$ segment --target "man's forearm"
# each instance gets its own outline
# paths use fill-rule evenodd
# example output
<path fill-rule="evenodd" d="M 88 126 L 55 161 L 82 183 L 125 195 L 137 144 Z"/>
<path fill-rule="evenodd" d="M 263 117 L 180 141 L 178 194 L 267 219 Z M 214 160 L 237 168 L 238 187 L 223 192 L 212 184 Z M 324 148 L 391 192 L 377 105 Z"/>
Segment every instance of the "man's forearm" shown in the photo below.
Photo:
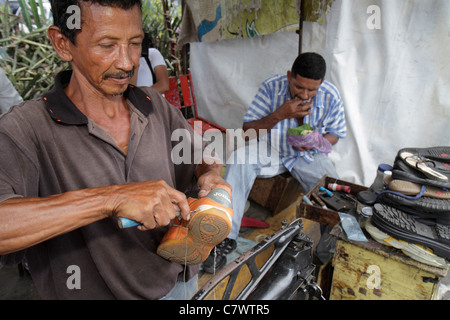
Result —
<path fill-rule="evenodd" d="M 212 173 L 216 174 L 220 176 L 221 174 L 223 165 L 217 161 L 211 164 L 208 163 L 210 162 L 203 161 L 203 163 L 197 166 L 196 172 L 195 174 L 197 178 L 201 177 L 203 175 L 208 173 Z M 215 159 L 211 159 L 212 162 Z"/>
<path fill-rule="evenodd" d="M 42 198 L 18 198 L 6 200 L 0 204 L 0 255 L 21 250 L 47 240 L 108 217 L 123 217 L 142 223 L 138 228 L 143 231 L 169 225 L 172 219 L 176 217 L 178 209 L 184 219 L 189 216 L 189 206 L 185 195 L 172 187 L 162 180 L 155 180 L 130 183 L 122 185 L 99 187 L 67 192 L 63 194 Z M 216 177 L 216 173 L 211 176 Z"/>
<path fill-rule="evenodd" d="M 108 213 L 104 211 L 105 197 L 106 188 L 93 188 L 42 198 L 17 198 L 6 200 L 0 204 L 0 255 L 18 251 L 32 246 L 54 237 L 58 236 L 107 217 Z"/>
<path fill-rule="evenodd" d="M 326 134 L 325 133 L 324 138 L 327 139 L 330 143 L 331 145 L 335 145 L 339 140 L 340 139 L 336 136 L 332 134 L 328 134 L 330 133 Z"/>
<path fill-rule="evenodd" d="M 277 123 L 282 120 L 279 117 L 277 113 L 273 113 L 268 116 L 259 120 L 257 120 L 243 123 L 243 128 L 245 135 L 246 139 L 252 139 L 257 138 L 267 133 L 276 126 Z"/>

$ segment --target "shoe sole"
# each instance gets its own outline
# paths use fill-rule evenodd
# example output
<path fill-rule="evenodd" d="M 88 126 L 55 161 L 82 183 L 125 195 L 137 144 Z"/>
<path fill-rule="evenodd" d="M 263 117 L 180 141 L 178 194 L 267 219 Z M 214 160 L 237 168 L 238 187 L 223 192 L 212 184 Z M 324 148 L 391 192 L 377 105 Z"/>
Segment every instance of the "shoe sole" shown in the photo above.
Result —
<path fill-rule="evenodd" d="M 423 224 L 401 211 L 391 207 L 379 204 L 376 204 L 374 214 L 371 221 L 374 226 L 392 236 L 405 241 L 426 246 L 433 250 L 435 254 L 450 260 L 450 230 L 448 226 L 438 225 L 433 225 L 431 226 Z"/>
<path fill-rule="evenodd" d="M 228 216 L 224 211 L 214 208 L 209 209 L 195 213 L 191 218 L 188 224 L 188 235 L 183 239 L 172 239 L 162 242 L 158 249 L 158 254 L 164 258 L 171 261 L 186 265 L 190 265 L 199 264 L 206 260 L 210 252 L 214 247 L 225 239 L 231 230 L 231 221 Z"/>
<path fill-rule="evenodd" d="M 446 146 L 437 146 L 439 147 L 421 148 L 405 148 L 399 151 L 399 153 L 404 152 L 416 153 L 421 156 L 431 159 L 433 159 L 443 161 L 450 162 L 450 147 Z"/>
<path fill-rule="evenodd" d="M 403 162 L 403 160 L 397 159 L 395 162 L 394 168 L 392 171 L 392 179 L 404 180 L 408 181 L 422 185 L 427 185 L 440 188 L 450 188 L 450 182 L 439 181 L 434 179 L 430 179 L 426 177 L 423 173 L 410 167 L 410 166 Z"/>
<path fill-rule="evenodd" d="M 450 199 L 437 199 L 428 197 L 424 197 L 415 200 L 411 200 L 395 194 L 387 193 L 383 193 L 379 199 L 379 203 L 398 209 L 410 215 L 419 221 L 428 225 L 432 224 L 436 224 L 450 225 Z"/>
<path fill-rule="evenodd" d="M 420 194 L 422 186 L 418 184 L 411 182 L 403 180 L 394 180 L 389 183 L 389 190 L 397 192 L 409 196 L 415 196 Z M 426 186 L 423 196 L 428 197 L 440 199 L 450 199 L 450 192 L 445 189 L 430 186 Z"/>
<path fill-rule="evenodd" d="M 411 167 L 416 169 L 420 171 L 428 177 L 428 178 L 433 179 L 444 182 L 448 182 L 448 177 L 442 174 L 427 166 L 426 161 L 425 161 L 419 156 L 418 155 L 407 152 L 401 152 L 400 154 L 400 158 Z M 430 161 L 432 160 L 427 160 Z"/>

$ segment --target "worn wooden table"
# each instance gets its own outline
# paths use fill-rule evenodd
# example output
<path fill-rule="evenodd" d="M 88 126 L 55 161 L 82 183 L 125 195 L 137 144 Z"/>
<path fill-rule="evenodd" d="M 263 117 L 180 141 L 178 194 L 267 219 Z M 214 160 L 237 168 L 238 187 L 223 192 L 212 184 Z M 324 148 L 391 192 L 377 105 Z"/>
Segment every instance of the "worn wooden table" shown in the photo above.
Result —
<path fill-rule="evenodd" d="M 441 278 L 447 275 L 448 269 L 443 269 L 425 264 L 410 258 L 397 249 L 379 243 L 368 236 L 369 242 L 358 242 L 348 240 L 340 225 L 336 225 L 331 233 L 337 238 L 336 250 L 332 262 L 333 269 L 329 300 L 336 300 L 435 300 L 437 296 Z"/>

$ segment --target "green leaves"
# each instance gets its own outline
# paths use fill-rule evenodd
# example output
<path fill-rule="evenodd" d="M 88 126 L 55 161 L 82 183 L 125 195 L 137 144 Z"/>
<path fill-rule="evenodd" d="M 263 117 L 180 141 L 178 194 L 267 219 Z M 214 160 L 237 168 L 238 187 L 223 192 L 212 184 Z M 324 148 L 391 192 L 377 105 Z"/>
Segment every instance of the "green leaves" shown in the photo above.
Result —
<path fill-rule="evenodd" d="M 60 71 L 70 68 L 70 64 L 61 60 L 54 51 L 47 36 L 47 28 L 52 22 L 45 15 L 44 4 L 42 0 L 19 0 L 20 14 L 16 15 L 11 12 L 8 1 L 4 6 L 0 5 L 0 67 L 4 70 L 11 82 L 19 93 L 25 100 L 39 97 L 52 87 L 55 75 Z M 143 0 L 143 29 L 152 35 L 156 47 L 162 54 L 166 60 L 170 75 L 181 74 L 182 55 L 180 49 L 176 46 L 178 36 L 177 31 L 181 24 L 181 8 L 166 0 Z"/>
<path fill-rule="evenodd" d="M 174 5 L 171 1 L 163 0 L 151 0 L 147 1 L 143 1 L 143 26 L 144 32 L 148 32 L 151 36 L 154 42 L 154 47 L 158 49 L 166 60 L 167 67 L 170 75 L 180 74 L 181 70 L 181 66 L 182 62 L 180 49 L 177 47 L 178 31 L 181 25 L 182 17 L 181 8 Z"/>
<path fill-rule="evenodd" d="M 296 135 L 303 136 L 308 134 L 315 130 L 314 129 L 314 128 L 307 124 L 305 124 L 296 128 L 290 128 L 288 129 L 288 133 L 292 135 Z"/>
<path fill-rule="evenodd" d="M 29 30 L 31 31 L 33 27 L 32 28 L 32 24 L 30 14 L 28 10 L 28 7 L 25 1 L 26 0 L 18 0 L 21 9 L 21 13 L 23 17 L 23 20 L 28 29 Z M 32 3 L 35 3 L 33 2 L 35 1 L 31 0 Z"/>
<path fill-rule="evenodd" d="M 53 84 L 53 78 L 60 71 L 69 68 L 69 64 L 61 60 L 54 51 L 47 36 L 47 28 L 50 23 L 45 17 L 42 0 L 36 1 L 32 0 L 28 1 L 30 7 L 23 1 L 19 1 L 20 9 L 20 16 L 12 15 L 8 5 L 0 8 L 0 23 L 1 27 L 0 52 L 0 67 L 4 70 L 11 82 L 22 97 L 25 100 L 41 96 L 45 92 L 49 90 Z M 42 15 L 37 15 L 39 10 Z"/>

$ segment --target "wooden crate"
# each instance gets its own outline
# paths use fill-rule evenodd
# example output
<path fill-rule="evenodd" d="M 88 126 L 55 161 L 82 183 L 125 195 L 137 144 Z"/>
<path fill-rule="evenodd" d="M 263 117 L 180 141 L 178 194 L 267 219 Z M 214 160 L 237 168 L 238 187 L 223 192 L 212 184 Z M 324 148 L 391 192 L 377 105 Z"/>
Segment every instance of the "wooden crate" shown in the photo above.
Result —
<path fill-rule="evenodd" d="M 334 226 L 340 222 L 339 214 L 335 211 L 330 209 L 325 209 L 318 206 L 309 205 L 303 201 L 301 201 L 298 206 L 297 209 L 298 216 L 322 224 Z M 311 193 L 317 193 L 320 187 L 327 187 L 328 183 L 336 183 L 340 185 L 351 186 L 351 191 L 350 195 L 355 196 L 362 191 L 367 190 L 367 187 L 355 184 L 327 176 L 326 175 L 305 195 L 311 200 Z"/>
<path fill-rule="evenodd" d="M 419 262 L 408 257 L 399 250 L 379 243 L 369 238 L 369 242 L 356 242 L 347 240 L 340 226 L 336 226 L 331 234 L 337 234 L 336 250 L 332 261 L 333 271 L 329 299 L 335 300 L 436 300 L 439 287 L 440 279 L 446 276 L 448 270 L 430 266 Z"/>
<path fill-rule="evenodd" d="M 287 172 L 271 178 L 257 178 L 249 195 L 249 200 L 253 201 L 272 212 L 272 215 L 275 215 L 288 207 L 297 200 L 303 194 L 303 190 L 299 182 Z"/>

